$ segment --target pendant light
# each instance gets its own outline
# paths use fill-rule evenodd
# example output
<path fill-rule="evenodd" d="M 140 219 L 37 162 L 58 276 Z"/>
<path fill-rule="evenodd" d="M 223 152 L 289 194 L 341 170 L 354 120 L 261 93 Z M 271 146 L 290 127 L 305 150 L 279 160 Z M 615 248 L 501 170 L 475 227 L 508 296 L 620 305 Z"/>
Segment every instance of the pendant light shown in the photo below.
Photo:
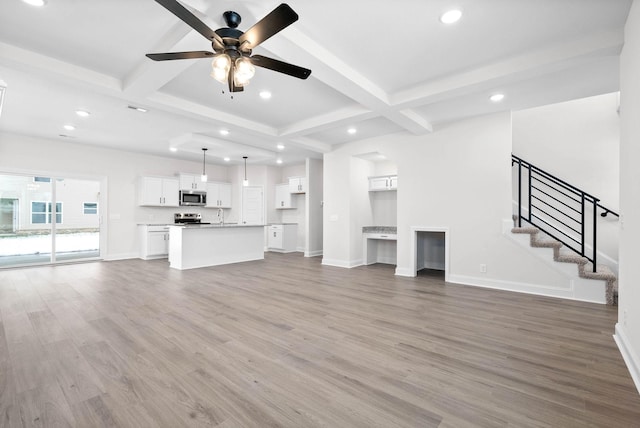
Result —
<path fill-rule="evenodd" d="M 205 168 L 205 159 L 207 148 L 202 148 L 203 154 L 203 171 L 201 176 L 201 180 L 202 182 L 206 182 L 208 179 Z"/>
<path fill-rule="evenodd" d="M 248 156 L 243 156 L 244 162 L 244 177 L 243 186 L 248 186 L 249 184 L 249 182 L 247 178 L 247 169 L 246 164 Z"/>

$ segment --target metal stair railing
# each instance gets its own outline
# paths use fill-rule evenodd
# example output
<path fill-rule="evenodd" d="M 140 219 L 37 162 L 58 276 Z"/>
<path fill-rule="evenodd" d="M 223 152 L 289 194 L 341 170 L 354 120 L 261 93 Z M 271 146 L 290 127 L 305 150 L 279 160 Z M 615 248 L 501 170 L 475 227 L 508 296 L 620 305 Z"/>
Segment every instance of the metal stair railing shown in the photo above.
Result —
<path fill-rule="evenodd" d="M 541 230 L 570 249 L 591 262 L 593 266 L 593 272 L 596 272 L 597 248 L 597 210 L 602 209 L 601 217 L 605 217 L 610 214 L 620 217 L 617 213 L 601 205 L 599 199 L 526 161 L 512 154 L 512 167 L 517 164 L 518 184 L 518 227 L 522 227 L 523 220 Z M 592 233 L 591 239 L 592 247 L 591 256 L 586 253 L 586 243 L 587 211 L 591 211 Z M 523 197 L 526 197 L 527 216 L 523 218 Z M 526 183 L 526 194 L 523 195 L 523 187 Z M 523 171 L 527 177 L 523 183 Z"/>

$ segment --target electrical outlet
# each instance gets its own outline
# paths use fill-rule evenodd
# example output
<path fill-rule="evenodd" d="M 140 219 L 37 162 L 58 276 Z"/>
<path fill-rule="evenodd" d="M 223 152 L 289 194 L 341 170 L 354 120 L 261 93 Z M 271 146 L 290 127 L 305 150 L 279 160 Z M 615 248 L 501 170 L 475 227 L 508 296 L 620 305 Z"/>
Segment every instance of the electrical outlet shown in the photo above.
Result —
<path fill-rule="evenodd" d="M 485 264 L 480 264 L 480 273 L 486 273 L 487 271 L 487 265 Z"/>

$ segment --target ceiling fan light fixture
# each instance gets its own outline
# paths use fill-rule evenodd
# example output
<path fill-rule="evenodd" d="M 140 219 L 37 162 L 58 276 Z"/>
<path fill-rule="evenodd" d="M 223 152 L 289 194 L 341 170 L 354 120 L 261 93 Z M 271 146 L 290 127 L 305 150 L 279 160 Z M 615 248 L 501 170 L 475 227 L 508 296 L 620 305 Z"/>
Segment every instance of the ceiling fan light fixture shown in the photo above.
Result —
<path fill-rule="evenodd" d="M 246 86 L 249 82 L 251 78 L 255 75 L 255 68 L 251 62 L 248 58 L 238 58 L 235 63 L 234 76 L 234 81 L 236 85 L 241 86 Z"/>
<path fill-rule="evenodd" d="M 212 71 L 211 76 L 218 81 L 222 83 L 227 83 L 227 76 L 230 69 L 231 63 L 230 57 L 226 54 L 220 54 L 216 55 L 212 61 Z"/>

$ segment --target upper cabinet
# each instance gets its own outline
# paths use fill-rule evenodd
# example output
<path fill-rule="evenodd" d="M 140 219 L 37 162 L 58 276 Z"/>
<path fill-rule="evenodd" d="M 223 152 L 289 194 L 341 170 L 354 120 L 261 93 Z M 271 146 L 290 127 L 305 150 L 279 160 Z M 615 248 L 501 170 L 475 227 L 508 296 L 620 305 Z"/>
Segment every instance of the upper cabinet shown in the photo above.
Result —
<path fill-rule="evenodd" d="M 197 175 L 179 173 L 179 180 L 180 190 L 194 190 L 207 191 L 207 182 L 201 182 L 201 176 Z"/>
<path fill-rule="evenodd" d="M 275 209 L 290 209 L 295 208 L 291 194 L 290 189 L 290 184 L 280 184 L 275 186 Z"/>
<path fill-rule="evenodd" d="M 162 177 L 140 177 L 138 183 L 138 195 L 139 205 L 144 206 L 154 206 L 179 207 L 179 180 L 174 178 Z"/>
<path fill-rule="evenodd" d="M 386 176 L 379 176 L 369 177 L 369 191 L 384 191 L 397 190 L 397 175 L 388 175 Z"/>
<path fill-rule="evenodd" d="M 307 189 L 307 182 L 306 177 L 290 177 L 289 180 L 289 192 L 294 194 L 301 193 L 306 193 Z"/>
<path fill-rule="evenodd" d="M 222 183 L 208 182 L 206 187 L 207 197 L 207 203 L 206 207 L 211 208 L 231 208 L 231 184 L 227 183 Z"/>

